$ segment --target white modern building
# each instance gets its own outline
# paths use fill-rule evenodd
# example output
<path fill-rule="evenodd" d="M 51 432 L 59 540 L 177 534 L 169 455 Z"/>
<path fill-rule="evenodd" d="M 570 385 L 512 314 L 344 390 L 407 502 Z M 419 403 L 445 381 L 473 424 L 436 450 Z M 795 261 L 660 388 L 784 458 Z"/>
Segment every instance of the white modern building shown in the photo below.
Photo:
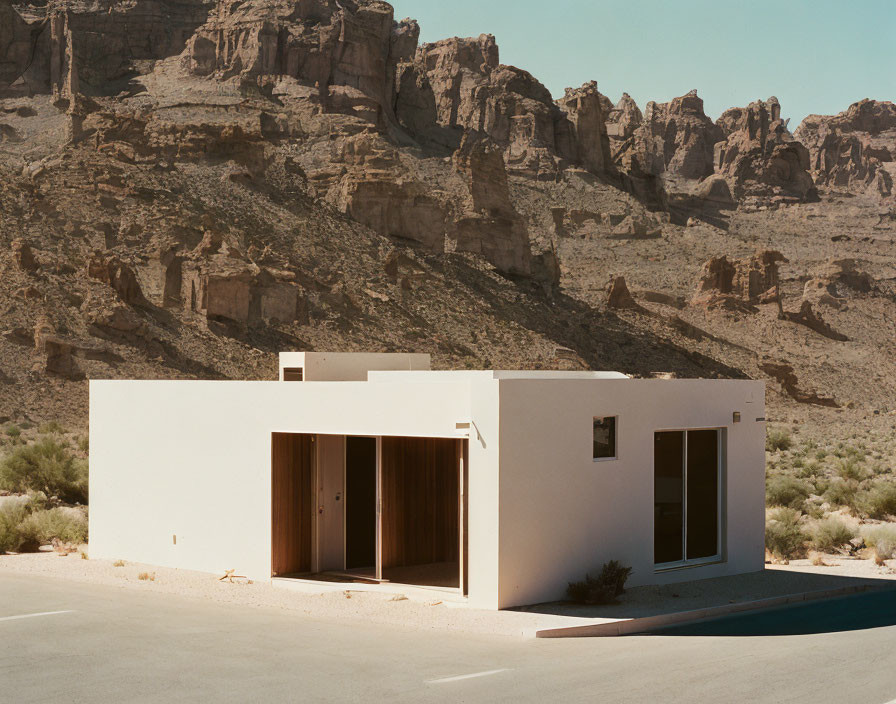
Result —
<path fill-rule="evenodd" d="M 634 568 L 628 585 L 658 584 L 751 572 L 764 569 L 764 383 L 739 380 L 633 379 L 613 372 L 429 371 L 429 355 L 283 353 L 279 382 L 203 381 L 90 381 L 90 555 L 222 574 L 231 569 L 256 580 L 354 578 L 448 590 L 477 607 L 495 609 L 562 599 L 567 585 L 612 558 Z"/>

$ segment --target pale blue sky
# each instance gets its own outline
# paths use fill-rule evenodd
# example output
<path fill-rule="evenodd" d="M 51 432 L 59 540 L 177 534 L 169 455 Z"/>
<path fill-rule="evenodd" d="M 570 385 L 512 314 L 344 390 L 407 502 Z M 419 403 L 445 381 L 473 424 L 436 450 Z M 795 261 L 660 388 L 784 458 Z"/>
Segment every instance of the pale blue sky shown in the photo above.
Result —
<path fill-rule="evenodd" d="M 697 87 L 708 115 L 715 119 L 723 110 L 775 95 L 781 100 L 783 117 L 790 117 L 792 131 L 808 113 L 834 114 L 861 98 L 896 101 L 896 0 L 612 0 L 391 0 L 398 18 L 413 17 L 421 23 L 421 41 L 489 33 L 496 35 L 503 62 L 529 70 L 558 97 L 564 89 L 593 79 L 614 104 L 625 90 L 643 107 L 649 99 L 663 102 Z"/>

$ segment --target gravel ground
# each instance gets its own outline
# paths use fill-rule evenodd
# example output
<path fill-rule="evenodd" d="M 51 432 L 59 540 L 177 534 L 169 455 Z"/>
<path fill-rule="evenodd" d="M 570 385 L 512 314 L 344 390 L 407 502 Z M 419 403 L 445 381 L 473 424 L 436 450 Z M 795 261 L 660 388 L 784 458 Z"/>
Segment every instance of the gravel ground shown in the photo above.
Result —
<path fill-rule="evenodd" d="M 0 556 L 0 575 L 8 571 L 162 593 L 167 593 L 216 602 L 297 611 L 319 620 L 360 620 L 416 629 L 437 630 L 443 629 L 473 633 L 516 636 L 539 625 L 544 618 L 538 614 L 487 611 L 446 605 L 435 592 L 424 601 L 416 597 L 399 600 L 395 594 L 360 591 L 309 593 L 274 587 L 267 583 L 248 583 L 243 579 L 224 583 L 212 574 L 126 562 L 123 566 L 116 567 L 112 561 L 83 559 L 76 553 L 63 557 L 53 553 L 42 553 Z M 153 580 L 139 580 L 140 573 L 152 574 Z"/>
<path fill-rule="evenodd" d="M 628 590 L 616 606 L 582 607 L 566 604 L 547 604 L 500 612 L 480 610 L 442 601 L 437 592 L 426 594 L 408 592 L 408 598 L 402 599 L 391 593 L 356 591 L 334 591 L 316 593 L 275 587 L 268 583 L 249 583 L 243 579 L 225 583 L 212 574 L 132 563 L 116 566 L 112 561 L 83 559 L 76 553 L 64 557 L 50 552 L 0 556 L 0 572 L 22 573 L 158 593 L 167 593 L 216 602 L 301 612 L 317 620 L 360 620 L 403 628 L 452 631 L 518 637 L 535 629 L 579 625 L 597 620 L 614 620 L 696 609 L 808 591 L 818 591 L 857 584 L 869 580 L 896 580 L 896 560 L 878 568 L 872 561 L 840 556 L 826 556 L 825 561 L 829 566 L 813 566 L 806 560 L 793 561 L 788 565 L 768 565 L 765 572 L 656 587 L 638 587 Z M 149 574 L 153 579 L 140 579 L 141 572 Z"/>

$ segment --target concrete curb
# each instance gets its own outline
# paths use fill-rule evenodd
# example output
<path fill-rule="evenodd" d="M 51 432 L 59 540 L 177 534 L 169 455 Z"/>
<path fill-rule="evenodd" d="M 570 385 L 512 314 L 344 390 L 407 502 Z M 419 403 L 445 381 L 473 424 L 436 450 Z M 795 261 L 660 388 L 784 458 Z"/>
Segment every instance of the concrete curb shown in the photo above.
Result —
<path fill-rule="evenodd" d="M 592 624 L 537 630 L 526 635 L 542 638 L 606 637 L 613 636 L 632 635 L 671 625 L 677 625 L 716 618 L 722 616 L 750 611 L 758 611 L 795 603 L 829 599 L 858 593 L 896 590 L 896 585 L 885 585 L 864 584 L 825 590 L 800 593 L 751 601 L 693 610 Z"/>

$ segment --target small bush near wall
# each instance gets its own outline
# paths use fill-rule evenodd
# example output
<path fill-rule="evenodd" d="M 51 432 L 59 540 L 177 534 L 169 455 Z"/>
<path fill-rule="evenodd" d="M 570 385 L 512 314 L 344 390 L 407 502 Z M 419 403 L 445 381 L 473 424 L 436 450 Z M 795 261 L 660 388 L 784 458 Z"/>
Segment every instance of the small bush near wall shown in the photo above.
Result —
<path fill-rule="evenodd" d="M 576 603 L 591 605 L 615 603 L 617 597 L 625 591 L 624 586 L 633 568 L 624 567 L 616 560 L 604 564 L 599 575 L 595 577 L 586 574 L 584 581 L 569 583 L 567 591 L 568 599 Z"/>
<path fill-rule="evenodd" d="M 768 479 L 766 483 L 766 505 L 771 506 L 784 506 L 796 509 L 800 508 L 809 496 L 812 488 L 808 483 L 789 475 L 779 475 Z"/>
<path fill-rule="evenodd" d="M 88 524 L 84 508 L 69 508 L 59 507 L 45 510 L 46 497 L 40 494 L 24 500 L 5 502 L 0 509 L 0 554 L 7 552 L 34 552 L 42 545 L 57 541 L 67 544 L 75 545 L 87 542 Z"/>
<path fill-rule="evenodd" d="M 855 531 L 842 521 L 834 517 L 830 517 L 815 524 L 811 531 L 811 540 L 813 549 L 823 552 L 830 552 L 846 545 L 856 536 Z"/>
<path fill-rule="evenodd" d="M 885 480 L 876 481 L 868 490 L 858 495 L 855 500 L 856 507 L 862 513 L 874 519 L 883 519 L 889 516 L 896 516 L 896 483 Z"/>
<path fill-rule="evenodd" d="M 767 430 L 766 445 L 766 450 L 771 452 L 789 449 L 792 445 L 792 439 L 789 431 L 785 429 L 769 427 Z"/>
<path fill-rule="evenodd" d="M 805 551 L 805 545 L 808 537 L 803 530 L 801 524 L 802 513 L 794 509 L 785 507 L 780 507 L 769 511 L 766 522 L 765 537 L 767 550 L 775 557 L 781 559 L 791 559 L 801 556 Z"/>
<path fill-rule="evenodd" d="M 869 528 L 863 535 L 866 544 L 873 552 L 875 561 L 881 564 L 886 560 L 893 559 L 896 555 L 896 525 L 888 524 Z"/>
<path fill-rule="evenodd" d="M 87 503 L 88 495 L 88 474 L 86 462 L 75 458 L 67 445 L 52 437 L 44 437 L 33 444 L 16 448 L 0 464 L 0 488 L 15 492 L 39 491 L 68 503 Z"/>

